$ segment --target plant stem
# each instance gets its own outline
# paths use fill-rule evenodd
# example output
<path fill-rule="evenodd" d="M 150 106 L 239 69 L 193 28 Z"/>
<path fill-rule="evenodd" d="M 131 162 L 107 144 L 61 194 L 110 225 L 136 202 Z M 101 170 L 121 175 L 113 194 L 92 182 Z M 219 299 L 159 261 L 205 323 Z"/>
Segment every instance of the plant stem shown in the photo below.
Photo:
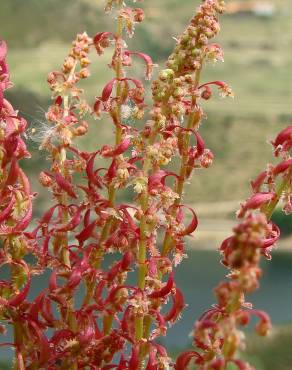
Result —
<path fill-rule="evenodd" d="M 122 47 L 123 25 L 123 19 L 118 16 L 117 23 L 115 53 L 118 56 L 117 61 L 115 68 L 115 76 L 117 80 L 116 90 L 116 94 L 117 102 L 115 115 L 117 119 L 116 129 L 115 136 L 115 141 L 116 145 L 120 144 L 122 140 L 121 112 L 121 99 L 122 87 L 121 80 L 123 76 L 122 61 Z M 112 225 L 113 220 L 112 217 L 109 217 L 106 222 L 102 230 L 99 242 L 102 244 L 107 238 L 110 232 Z M 109 207 L 114 207 L 116 198 L 116 190 L 113 185 L 109 185 L 108 189 L 108 193 Z M 108 334 L 112 326 L 113 320 L 113 315 L 108 315 L 103 322 L 103 328 L 104 334 Z M 105 252 L 101 251 L 97 257 L 95 254 L 94 259 L 98 258 L 97 259 L 95 265 L 96 268 L 99 268 Z M 89 291 L 87 288 L 86 301 L 90 301 L 93 292 L 93 288 Z M 119 9 L 122 9 L 123 5 L 123 0 L 120 0 L 118 4 Z"/>
<path fill-rule="evenodd" d="M 66 316 L 66 321 L 68 326 L 73 333 L 76 333 L 78 329 L 76 319 L 74 313 L 74 299 L 72 295 L 68 299 L 68 304 Z M 67 268 L 71 271 L 70 253 L 68 247 L 68 232 L 62 233 L 61 253 L 61 257 L 62 261 Z M 64 207 L 62 215 L 62 223 L 64 224 L 68 223 L 69 219 L 69 215 L 67 207 L 68 205 L 68 198 L 67 194 L 63 192 L 61 196 L 61 203 Z M 60 164 L 60 171 L 65 178 L 66 176 L 66 171 L 65 164 L 67 156 L 66 148 L 62 147 L 60 151 L 59 166 Z M 68 116 L 70 108 L 69 95 L 65 95 L 63 101 L 64 99 L 64 119 Z M 73 360 L 75 361 L 70 365 L 69 370 L 78 370 L 78 364 L 77 360 Z M 72 77 L 76 67 L 76 62 L 74 67 L 71 71 L 68 77 L 69 81 Z"/>
<path fill-rule="evenodd" d="M 267 207 L 262 211 L 265 213 L 268 220 L 271 219 L 272 216 L 274 211 L 278 204 L 282 195 L 289 185 L 290 184 L 291 170 L 289 174 L 281 183 L 280 183 L 278 187 L 276 192 L 276 196 L 274 200 L 270 202 Z"/>
<path fill-rule="evenodd" d="M 140 222 L 140 237 L 138 253 L 138 286 L 142 291 L 145 287 L 145 279 L 147 271 L 146 264 L 145 265 L 147 254 L 147 220 L 146 213 L 148 206 L 148 195 L 147 190 L 141 194 L 140 201 L 141 208 L 142 214 Z M 143 331 L 144 321 L 143 316 L 138 316 L 135 320 L 135 336 L 137 341 L 140 341 L 143 337 Z M 143 167 L 143 172 L 145 176 L 150 172 L 151 162 L 149 158 L 146 158 Z M 156 134 L 156 129 L 155 129 L 149 140 L 149 145 L 153 144 Z"/>
<path fill-rule="evenodd" d="M 123 21 L 121 17 L 118 17 L 117 24 L 115 51 L 116 54 L 121 56 L 120 57 L 117 62 L 115 70 L 115 76 L 118 81 L 116 87 L 117 106 L 116 107 L 116 116 L 118 120 L 118 125 L 117 123 L 116 128 L 115 139 L 116 145 L 120 144 L 122 139 L 121 113 L 121 100 L 120 102 L 121 94 L 121 82 L 119 81 L 123 76 L 122 64 L 121 55 L 121 50 L 118 50 L 121 45 L 121 41 L 123 33 Z M 107 237 L 109 233 L 111 227 L 112 219 L 113 218 L 109 217 L 104 226 L 101 233 L 100 243 L 102 243 Z M 108 192 L 109 206 L 114 207 L 115 200 L 116 194 L 116 190 L 113 185 L 109 185 Z M 122 0 L 118 3 L 120 10 L 123 6 L 123 1 Z"/>
<path fill-rule="evenodd" d="M 16 321 L 13 322 L 13 327 L 14 343 L 18 350 L 21 348 L 22 342 L 22 328 L 20 322 Z M 17 354 L 16 352 L 15 354 L 15 358 L 14 363 L 13 370 L 20 370 L 18 365 Z"/>
<path fill-rule="evenodd" d="M 175 205 L 179 205 L 182 199 L 185 180 L 186 172 L 186 167 L 188 159 L 188 150 L 190 143 L 190 132 L 186 132 L 183 144 L 183 155 L 181 161 L 180 169 L 179 178 L 176 185 L 175 191 L 178 195 L 178 197 L 175 201 Z M 199 125 L 200 119 L 200 115 L 196 112 L 192 112 L 189 116 L 187 127 L 187 129 L 195 129 Z M 166 232 L 163 244 L 162 251 L 162 256 L 166 256 L 171 248 L 172 240 L 170 233 Z M 198 70 L 195 75 L 195 86 L 199 85 L 201 70 Z M 174 207 L 172 213 L 173 218 L 176 213 L 176 208 Z M 193 107 L 196 103 L 196 99 L 193 99 Z"/>
<path fill-rule="evenodd" d="M 176 199 L 175 204 L 176 205 L 180 204 L 182 198 L 185 179 L 186 169 L 186 164 L 188 159 L 187 150 L 189 146 L 190 142 L 190 134 L 186 133 L 184 140 L 183 149 L 183 156 L 181 161 L 179 179 L 176 185 L 175 191 L 180 197 Z M 189 116 L 187 127 L 187 129 L 195 129 L 198 125 L 200 121 L 200 117 L 197 112 L 192 112 Z M 163 243 L 162 252 L 161 251 L 162 256 L 166 256 L 170 250 L 172 239 L 170 234 L 166 232 Z M 152 320 L 151 316 L 147 316 L 144 323 L 140 324 L 140 326 L 144 327 L 144 337 L 148 339 L 150 332 L 150 328 L 153 320 Z M 201 70 L 198 70 L 195 75 L 195 85 L 198 87 L 201 73 Z M 176 210 L 175 207 L 172 212 L 172 216 L 174 217 Z M 193 98 L 193 105 L 194 107 L 197 101 Z M 159 273 L 159 278 L 162 279 L 163 275 Z M 156 134 L 153 135 L 155 136 L 150 139 L 154 141 Z M 167 106 L 167 101 L 165 105 Z M 146 354 L 143 353 L 145 357 Z M 141 233 L 141 227 L 140 230 Z M 144 278 L 145 281 L 145 275 Z M 137 323 L 136 326 L 137 329 Z"/>

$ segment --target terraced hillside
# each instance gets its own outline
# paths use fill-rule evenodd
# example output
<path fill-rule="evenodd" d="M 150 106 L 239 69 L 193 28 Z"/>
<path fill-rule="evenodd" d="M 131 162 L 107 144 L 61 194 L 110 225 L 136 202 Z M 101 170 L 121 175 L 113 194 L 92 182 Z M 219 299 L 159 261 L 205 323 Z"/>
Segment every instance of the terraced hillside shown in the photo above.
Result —
<path fill-rule="evenodd" d="M 202 132 L 208 145 L 216 153 L 216 160 L 213 168 L 197 174 L 186 195 L 189 201 L 224 201 L 241 199 L 247 194 L 249 181 L 262 167 L 271 156 L 271 149 L 267 142 L 281 127 L 292 121 L 292 52 L 292 14 L 291 5 L 288 0 L 276 0 L 276 14 L 270 18 L 259 18 L 251 16 L 223 16 L 222 21 L 222 32 L 218 40 L 225 48 L 225 63 L 208 67 L 203 76 L 203 80 L 214 79 L 223 79 L 231 84 L 236 94 L 236 99 L 228 101 L 219 98 L 205 105 L 209 120 L 202 125 Z M 45 83 L 47 71 L 58 67 L 66 53 L 70 41 L 75 33 L 87 30 L 90 35 L 105 29 L 111 22 L 111 17 L 102 14 L 102 0 L 25 0 L 0 0 L 0 37 L 7 39 L 10 46 L 10 60 L 13 79 L 17 87 L 12 97 L 31 122 L 37 117 L 42 120 L 49 96 L 49 92 Z M 148 0 L 141 4 L 146 8 L 147 19 L 143 26 L 137 28 L 137 39 L 128 41 L 132 48 L 142 49 L 150 54 L 161 65 L 174 43 L 173 39 L 182 29 L 198 3 L 196 0 Z M 95 64 L 89 88 L 91 96 L 98 95 L 103 83 L 110 78 L 110 73 L 105 66 L 106 57 Z M 109 138 L 111 129 L 106 122 L 94 122 L 93 133 L 102 126 L 105 138 Z M 91 145 L 97 145 L 101 137 L 92 135 L 93 139 Z"/>

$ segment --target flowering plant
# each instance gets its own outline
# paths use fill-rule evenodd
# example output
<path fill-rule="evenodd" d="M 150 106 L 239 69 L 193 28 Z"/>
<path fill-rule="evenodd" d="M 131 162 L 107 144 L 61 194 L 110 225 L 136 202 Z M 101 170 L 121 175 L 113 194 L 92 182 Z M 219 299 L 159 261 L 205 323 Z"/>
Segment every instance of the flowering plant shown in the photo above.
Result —
<path fill-rule="evenodd" d="M 60 71 L 54 71 L 47 75 L 53 101 L 46 114 L 49 127 L 43 136 L 40 149 L 47 152 L 50 168 L 41 172 L 39 178 L 41 184 L 51 192 L 53 203 L 36 223 L 32 221 L 32 202 L 36 194 L 32 193 L 28 179 L 18 161 L 30 157 L 24 141 L 27 123 L 4 97 L 4 91 L 11 86 L 6 59 L 7 50 L 5 42 L 0 43 L 0 153 L 1 167 L 0 190 L 2 198 L 0 212 L 1 266 L 9 265 L 12 280 L 0 282 L 0 307 L 1 333 L 5 334 L 7 323 L 13 326 L 14 342 L 1 344 L 15 348 L 15 369 L 82 369 L 155 370 L 172 368 L 182 370 L 193 363 L 201 370 L 225 370 L 230 362 L 240 369 L 252 369 L 238 358 L 237 353 L 244 343 L 239 327 L 247 324 L 251 315 L 260 317 L 256 329 L 260 335 L 266 334 L 270 326 L 269 316 L 245 303 L 244 295 L 257 289 L 261 273 L 259 262 L 261 255 L 270 258 L 270 251 L 279 237 L 279 229 L 269 219 L 279 201 L 283 199 L 285 212 L 291 212 L 291 126 L 281 132 L 274 141 L 275 155 L 283 158 L 278 165 L 268 167 L 252 184 L 253 194 L 242 206 L 237 216 L 241 221 L 230 238 L 221 244 L 222 262 L 230 271 L 228 280 L 219 284 L 215 290 L 217 303 L 197 321 L 193 332 L 195 349 L 182 353 L 174 361 L 158 340 L 180 316 L 185 306 L 183 295 L 174 278 L 174 269 L 185 258 L 185 238 L 196 230 L 198 221 L 195 211 L 183 203 L 184 185 L 198 169 L 207 168 L 212 164 L 213 156 L 198 131 L 204 113 L 199 101 L 211 99 L 215 87 L 222 96 L 233 96 L 232 89 L 223 81 L 200 82 L 204 63 L 224 60 L 221 47 L 210 40 L 219 33 L 219 16 L 224 10 L 224 0 L 204 0 L 177 43 L 166 64 L 152 83 L 152 103 L 145 102 L 143 81 L 128 76 L 128 70 L 138 58 L 146 65 L 145 78 L 150 79 L 155 65 L 149 55 L 128 49 L 123 38 L 124 31 L 132 38 L 136 25 L 144 20 L 143 9 L 126 6 L 122 0 L 107 0 L 106 11 L 114 12 L 117 22 L 116 32 L 100 32 L 91 38 L 85 33 L 78 35 Z M 78 85 L 90 76 L 90 53 L 103 54 L 106 48 L 113 48 L 113 54 L 109 65 L 114 75 L 92 104 Z M 99 119 L 109 115 L 115 131 L 114 143 L 105 145 L 92 152 L 80 150 L 76 139 L 89 133 L 88 116 Z M 47 286 L 33 299 L 28 298 L 32 278 L 47 271 L 51 271 Z M 132 189 L 130 202 L 117 202 L 117 194 L 128 187 Z M 179 163 L 179 171 L 174 171 L 169 162 L 176 157 Z M 113 253 L 116 261 L 107 268 L 106 257 Z M 76 292 L 83 292 L 82 304 L 76 303 Z M 167 313 L 163 308 L 170 298 L 173 303 Z M 135 276 L 136 284 L 129 283 L 129 276 Z M 186 213 L 190 213 L 190 221 L 185 221 Z M 101 160 L 105 167 L 98 166 Z"/>

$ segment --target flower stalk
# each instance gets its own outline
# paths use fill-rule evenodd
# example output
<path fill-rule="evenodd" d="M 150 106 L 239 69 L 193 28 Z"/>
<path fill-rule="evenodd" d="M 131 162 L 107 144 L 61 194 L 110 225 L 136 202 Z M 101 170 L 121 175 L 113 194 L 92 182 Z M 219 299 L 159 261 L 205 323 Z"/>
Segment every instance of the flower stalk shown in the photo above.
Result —
<path fill-rule="evenodd" d="M 159 342 L 160 337 L 166 335 L 167 327 L 178 320 L 185 306 L 183 294 L 175 281 L 175 269 L 185 256 L 185 238 L 195 233 L 198 223 L 196 212 L 184 202 L 185 184 L 197 170 L 210 167 L 214 157 L 198 131 L 203 117 L 202 101 L 211 99 L 215 88 L 223 96 L 234 96 L 229 86 L 220 80 L 203 82 L 205 63 L 223 61 L 222 48 L 211 40 L 220 33 L 219 17 L 224 11 L 224 0 L 203 0 L 183 34 L 178 37 L 174 50 L 152 84 L 152 101 L 146 105 L 143 79 L 130 77 L 130 67 L 139 60 L 145 65 L 145 79 L 150 80 L 155 65 L 150 57 L 142 52 L 128 49 L 124 37 L 133 37 L 136 25 L 144 20 L 144 12 L 140 7 L 126 5 L 122 0 L 106 0 L 106 11 L 116 15 L 116 32 L 99 32 L 91 38 L 86 33 L 78 34 L 60 70 L 50 72 L 47 80 L 52 93 L 52 103 L 46 114 L 45 131 L 41 138 L 40 150 L 47 152 L 49 168 L 44 168 L 39 177 L 41 185 L 47 188 L 52 197 L 50 206 L 36 222 L 32 220 L 32 201 L 35 195 L 31 191 L 28 178 L 20 167 L 19 161 L 30 156 L 24 141 L 27 123 L 4 97 L 4 92 L 11 86 L 6 58 L 7 48 L 5 42 L 0 42 L 0 191 L 2 202 L 0 206 L 0 238 L 3 246 L 0 251 L 1 265 L 10 265 L 12 280 L 0 282 L 0 332 L 4 334 L 8 322 L 14 327 L 14 343 L 10 344 L 15 350 L 14 370 L 35 369 L 61 370 L 73 369 L 161 370 L 165 369 L 186 370 L 192 362 L 201 370 L 225 370 L 230 363 L 241 369 L 251 369 L 236 356 L 242 342 L 239 327 L 246 325 L 251 315 L 260 318 L 255 330 L 261 335 L 266 334 L 271 324 L 266 313 L 248 307 L 243 297 L 258 288 L 260 273 L 259 262 L 262 255 L 270 259 L 270 250 L 279 237 L 279 229 L 269 219 L 279 201 L 284 201 L 284 211 L 292 212 L 291 179 L 291 126 L 282 131 L 273 142 L 275 156 L 283 158 L 277 166 L 271 165 L 252 182 L 253 194 L 241 207 L 238 213 L 240 223 L 229 238 L 221 244 L 222 261 L 230 271 L 229 280 L 220 283 L 215 290 L 217 303 L 197 321 L 194 331 L 195 350 L 184 352 L 174 361 Z M 93 102 L 86 99 L 81 82 L 90 77 L 91 52 L 101 56 L 108 47 L 114 51 L 109 65 L 114 74 Z M 89 127 L 104 124 L 93 120 L 109 117 L 115 132 L 112 145 L 107 143 L 90 151 L 80 149 L 77 138 L 88 134 Z M 29 295 L 31 279 L 50 270 L 49 282 L 37 296 L 31 299 Z M 119 199 L 119 190 L 132 189 L 129 201 Z M 171 162 L 175 157 L 179 164 L 177 172 Z M 80 293 L 83 298 L 81 305 L 75 304 Z M 171 305 L 167 313 L 163 308 L 169 300 Z M 132 285 L 130 276 L 136 276 L 136 283 Z M 188 212 L 191 216 L 190 221 L 184 221 Z M 35 262 L 26 262 L 31 255 Z M 109 265 L 107 261 L 110 255 L 113 262 Z"/>
<path fill-rule="evenodd" d="M 238 357 L 238 351 L 245 348 L 244 336 L 240 328 L 248 324 L 252 316 L 258 317 L 259 321 L 254 329 L 261 336 L 267 335 L 271 328 L 270 319 L 265 312 L 253 309 L 251 304 L 245 302 L 245 295 L 253 292 L 259 288 L 259 280 L 262 274 L 259 264 L 262 256 L 271 260 L 271 252 L 280 235 L 280 230 L 270 219 L 277 205 L 282 201 L 285 212 L 291 212 L 291 200 L 290 195 L 292 179 L 291 163 L 289 151 L 291 146 L 290 135 L 285 135 L 289 131 L 289 127 L 280 132 L 273 144 L 276 157 L 283 156 L 278 166 L 268 165 L 267 170 L 263 172 L 251 183 L 253 194 L 246 202 L 242 204 L 238 214 L 240 221 L 239 225 L 234 228 L 232 236 L 223 241 L 220 250 L 222 257 L 222 263 L 229 269 L 228 280 L 219 283 L 214 292 L 218 302 L 210 309 L 206 311 L 196 323 L 193 331 L 194 345 L 198 350 L 191 352 L 182 353 L 178 358 L 176 364 L 176 369 L 184 369 L 193 361 L 200 370 L 216 368 L 223 370 L 230 364 L 234 364 L 238 369 L 251 370 L 252 366 Z M 276 143 L 280 137 L 282 144 Z"/>

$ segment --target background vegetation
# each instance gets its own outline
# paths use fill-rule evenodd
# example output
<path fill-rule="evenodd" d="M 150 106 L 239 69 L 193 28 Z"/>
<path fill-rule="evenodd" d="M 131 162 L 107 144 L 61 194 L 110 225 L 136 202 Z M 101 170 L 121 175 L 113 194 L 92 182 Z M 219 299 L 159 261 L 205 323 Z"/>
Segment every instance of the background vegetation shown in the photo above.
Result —
<path fill-rule="evenodd" d="M 187 194 L 188 202 L 240 200 L 248 193 L 248 182 L 266 162 L 267 158 L 271 158 L 270 147 L 266 142 L 283 126 L 289 122 L 291 114 L 292 80 L 291 68 L 292 62 L 292 34 L 291 30 L 292 16 L 291 3 L 287 0 L 277 0 L 275 16 L 268 18 L 260 18 L 252 16 L 223 16 L 222 21 L 222 31 L 218 41 L 222 44 L 225 51 L 225 63 L 209 67 L 202 76 L 204 80 L 218 78 L 228 81 L 237 95 L 234 101 L 223 101 L 219 98 L 208 104 L 207 113 L 210 119 L 202 126 L 202 131 L 208 145 L 217 154 L 213 170 L 200 173 Z M 49 95 L 49 91 L 45 82 L 48 71 L 58 68 L 68 49 L 68 44 L 74 37 L 76 33 L 86 30 L 91 35 L 111 27 L 111 19 L 102 14 L 102 0 L 41 0 L 1 0 L 0 9 L 0 36 L 8 41 L 10 52 L 9 60 L 16 89 L 11 91 L 12 98 L 26 116 L 44 120 L 43 112 L 46 108 Z M 144 4 L 148 20 L 138 29 L 135 39 L 129 41 L 129 48 L 146 51 L 161 65 L 174 44 L 173 38 L 181 31 L 195 8 L 196 0 L 147 0 Z M 93 68 L 89 91 L 92 97 L 99 94 L 104 82 L 108 80 L 110 73 L 105 67 L 104 60 L 97 60 Z M 92 138 L 92 145 L 97 145 L 102 138 L 98 136 L 99 129 L 112 130 L 104 122 L 94 122 L 96 130 Z"/>
<path fill-rule="evenodd" d="M 203 80 L 222 79 L 230 83 L 236 94 L 235 101 L 215 99 L 206 107 L 209 120 L 202 125 L 202 134 L 208 146 L 214 151 L 216 159 L 213 168 L 196 176 L 186 193 L 187 202 L 197 204 L 201 219 L 233 218 L 239 201 L 247 196 L 249 189 L 249 180 L 255 176 L 271 157 L 271 146 L 266 143 L 282 128 L 291 123 L 292 109 L 291 101 L 292 95 L 292 9 L 290 0 L 277 0 L 275 14 L 269 18 L 262 18 L 249 15 L 226 16 L 222 17 L 222 32 L 218 40 L 225 50 L 225 63 L 210 67 L 203 73 Z M 36 134 L 31 133 L 30 144 L 35 155 L 34 159 L 25 165 L 30 172 L 37 190 L 37 169 L 44 166 L 45 157 L 37 151 L 39 138 L 45 122 L 44 113 L 48 105 L 50 93 L 46 85 L 46 76 L 49 71 L 59 68 L 76 33 L 86 31 L 91 35 L 111 27 L 111 18 L 103 15 L 102 0 L 0 0 L 0 38 L 6 39 L 10 49 L 8 58 L 15 87 L 9 93 L 9 97 L 36 130 Z M 137 29 L 135 40 L 129 40 L 129 48 L 148 52 L 161 66 L 174 44 L 173 36 L 180 34 L 199 0 L 146 0 L 142 6 L 146 9 L 147 21 Z M 292 362 L 290 347 L 292 336 L 290 327 L 278 328 L 274 335 L 264 344 L 251 336 L 248 356 L 254 359 L 259 370 L 289 370 Z M 107 55 L 100 59 L 96 58 L 88 88 L 91 97 L 99 95 L 102 87 L 112 74 L 105 68 Z M 85 144 L 95 147 L 109 138 L 111 129 L 106 121 L 93 121 L 91 140 Z M 291 231 L 291 219 L 284 220 L 280 212 L 275 215 L 275 221 L 283 224 L 284 233 Z M 212 222 L 207 228 L 211 232 L 219 227 L 216 220 L 216 228 Z M 39 199 L 39 207 L 43 206 L 45 199 L 41 192 Z M 228 222 L 223 231 L 230 231 L 231 226 Z M 287 273 L 286 280 L 292 277 Z M 1 363 L 0 369 L 6 369 Z M 141 73 L 138 66 L 136 72 Z"/>

